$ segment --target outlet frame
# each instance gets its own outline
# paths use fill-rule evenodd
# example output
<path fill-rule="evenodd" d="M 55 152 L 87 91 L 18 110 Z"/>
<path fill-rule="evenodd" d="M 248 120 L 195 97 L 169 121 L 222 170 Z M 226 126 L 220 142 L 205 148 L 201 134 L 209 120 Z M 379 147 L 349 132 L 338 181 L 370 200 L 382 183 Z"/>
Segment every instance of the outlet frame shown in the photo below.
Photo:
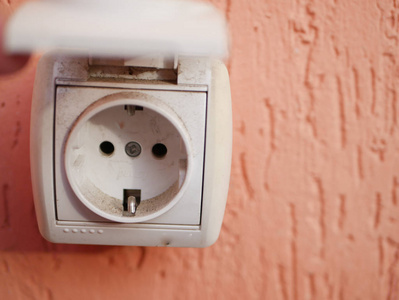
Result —
<path fill-rule="evenodd" d="M 198 176 L 203 173 L 205 132 L 206 106 L 206 93 L 195 91 L 180 91 L 172 90 L 164 91 L 162 83 L 155 86 L 149 83 L 146 89 L 141 88 L 137 89 L 134 83 L 130 84 L 124 88 L 109 88 L 106 84 L 99 88 L 95 88 L 88 86 L 75 86 L 79 83 L 73 82 L 58 81 L 56 92 L 55 123 L 55 149 L 55 177 L 63 180 L 56 180 L 55 188 L 57 197 L 56 206 L 58 219 L 65 221 L 79 221 L 108 222 L 110 221 L 83 207 L 81 202 L 76 196 L 76 187 L 71 191 L 64 167 L 64 154 L 69 131 L 74 125 L 75 117 L 81 118 L 84 110 L 92 105 L 110 98 L 113 103 L 122 101 L 127 98 L 150 98 L 149 103 L 142 102 L 143 106 L 151 104 L 155 104 L 160 107 L 164 106 L 164 110 L 168 108 L 170 113 L 175 115 L 175 120 L 181 120 L 186 130 L 191 132 L 190 139 L 191 148 L 194 148 L 190 152 L 191 162 L 189 167 L 193 174 L 192 178 L 187 178 L 189 182 L 185 196 L 177 195 L 180 199 L 170 210 L 157 213 L 158 217 L 140 221 L 140 223 L 157 224 L 200 225 L 200 216 L 202 196 L 202 176 Z M 73 102 L 74 98 L 80 98 L 79 103 Z M 190 105 L 182 105 L 189 100 Z M 121 223 L 123 218 L 116 217 Z M 150 101 L 158 101 L 154 103 Z"/>
<path fill-rule="evenodd" d="M 40 232 L 49 241 L 61 243 L 153 246 L 196 247 L 208 247 L 217 240 L 221 228 L 227 197 L 230 173 L 232 140 L 232 121 L 230 88 L 228 74 L 224 64 L 216 59 L 178 56 L 176 82 L 153 80 L 122 79 L 118 80 L 96 79 L 90 76 L 90 56 L 76 56 L 59 52 L 52 52 L 43 56 L 38 66 L 33 96 L 31 124 L 31 164 L 34 199 Z M 133 85 L 137 88 L 148 88 L 150 83 L 165 90 L 192 91 L 206 92 L 207 97 L 205 157 L 203 174 L 201 220 L 199 225 L 159 224 L 134 224 L 107 222 L 74 222 L 57 220 L 55 203 L 54 178 L 54 105 L 57 85 L 61 82 L 73 82 L 78 86 L 93 86 L 99 88 L 105 84 L 125 88 Z"/>

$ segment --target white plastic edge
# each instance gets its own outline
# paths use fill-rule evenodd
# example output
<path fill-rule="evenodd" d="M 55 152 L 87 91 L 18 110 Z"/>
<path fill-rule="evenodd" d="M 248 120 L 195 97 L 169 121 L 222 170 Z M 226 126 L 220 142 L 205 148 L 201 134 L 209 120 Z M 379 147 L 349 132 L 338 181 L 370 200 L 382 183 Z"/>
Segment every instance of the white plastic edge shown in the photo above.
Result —
<path fill-rule="evenodd" d="M 222 14 L 211 5 L 195 1 L 169 0 L 71 0 L 43 0 L 24 4 L 12 17 L 6 28 L 4 44 L 5 50 L 10 53 L 20 53 L 38 51 L 47 51 L 57 49 L 84 54 L 88 52 L 95 55 L 118 57 L 129 57 L 145 55 L 171 54 L 197 56 L 206 56 L 224 59 L 228 57 L 228 32 L 226 20 Z"/>
<path fill-rule="evenodd" d="M 232 155 L 232 143 L 233 139 L 232 126 L 232 110 L 231 95 L 228 72 L 225 65 L 221 61 L 215 60 L 211 60 L 211 80 L 208 95 L 208 109 L 207 120 L 206 143 L 206 153 L 204 170 L 202 219 L 201 222 L 201 240 L 198 247 L 206 247 L 210 246 L 216 242 L 220 234 L 224 216 L 228 194 L 230 178 Z"/>
<path fill-rule="evenodd" d="M 46 76 L 36 76 L 33 94 L 31 113 L 30 140 L 30 152 L 31 176 L 36 216 L 40 233 L 49 241 L 57 242 L 57 234 L 55 230 L 56 222 L 54 201 L 43 201 L 46 199 L 55 199 L 54 188 L 54 184 L 53 159 L 52 155 L 53 151 L 53 138 L 54 99 L 55 87 L 53 83 L 55 57 L 49 55 L 41 59 L 42 63 L 38 64 L 36 74 L 46 74 Z"/>

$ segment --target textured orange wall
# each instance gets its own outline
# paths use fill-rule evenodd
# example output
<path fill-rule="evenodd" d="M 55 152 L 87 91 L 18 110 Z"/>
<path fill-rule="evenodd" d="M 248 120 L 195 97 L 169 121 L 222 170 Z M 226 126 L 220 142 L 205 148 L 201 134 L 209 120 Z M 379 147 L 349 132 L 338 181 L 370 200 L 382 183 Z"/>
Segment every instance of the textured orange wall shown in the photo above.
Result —
<path fill-rule="evenodd" d="M 399 0 L 213 0 L 230 21 L 233 41 L 231 57 L 228 63 L 231 79 L 234 115 L 234 150 L 230 193 L 223 227 L 219 241 L 208 249 L 189 249 L 55 245 L 45 242 L 38 233 L 31 194 L 29 167 L 29 119 L 31 95 L 36 60 L 32 59 L 25 71 L 0 79 L 0 299 L 7 299 L 152 299 L 399 299 Z M 8 12 L 20 1 L 0 0 L 0 10 Z"/>

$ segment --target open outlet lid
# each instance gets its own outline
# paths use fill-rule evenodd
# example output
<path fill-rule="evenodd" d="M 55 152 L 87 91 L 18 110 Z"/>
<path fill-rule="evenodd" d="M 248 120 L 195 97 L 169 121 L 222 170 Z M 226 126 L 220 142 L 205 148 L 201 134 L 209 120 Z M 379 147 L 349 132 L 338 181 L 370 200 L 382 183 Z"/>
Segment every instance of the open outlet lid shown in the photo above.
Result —
<path fill-rule="evenodd" d="M 226 20 L 222 14 L 211 5 L 195 1 L 168 0 L 43 0 L 24 4 L 13 16 L 7 24 L 4 43 L 6 51 L 10 53 L 21 53 L 39 51 L 60 50 L 69 52 L 114 57 L 128 57 L 157 54 L 168 55 L 210 56 L 223 59 L 228 57 L 228 32 Z"/>

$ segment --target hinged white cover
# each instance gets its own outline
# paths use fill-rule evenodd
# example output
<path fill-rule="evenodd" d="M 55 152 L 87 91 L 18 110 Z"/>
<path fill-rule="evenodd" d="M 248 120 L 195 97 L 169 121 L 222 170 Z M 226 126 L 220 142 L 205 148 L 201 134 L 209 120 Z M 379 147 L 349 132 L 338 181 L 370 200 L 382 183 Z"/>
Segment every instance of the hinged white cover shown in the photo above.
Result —
<path fill-rule="evenodd" d="M 226 58 L 228 54 L 228 35 L 227 26 L 224 16 L 211 5 L 195 1 L 169 0 L 44 0 L 26 3 L 14 14 L 7 26 L 5 37 L 5 49 L 11 53 L 18 53 L 59 49 L 81 53 L 89 53 L 93 55 L 129 57 L 147 54 L 171 54 L 201 56 L 211 56 L 221 58 Z"/>

